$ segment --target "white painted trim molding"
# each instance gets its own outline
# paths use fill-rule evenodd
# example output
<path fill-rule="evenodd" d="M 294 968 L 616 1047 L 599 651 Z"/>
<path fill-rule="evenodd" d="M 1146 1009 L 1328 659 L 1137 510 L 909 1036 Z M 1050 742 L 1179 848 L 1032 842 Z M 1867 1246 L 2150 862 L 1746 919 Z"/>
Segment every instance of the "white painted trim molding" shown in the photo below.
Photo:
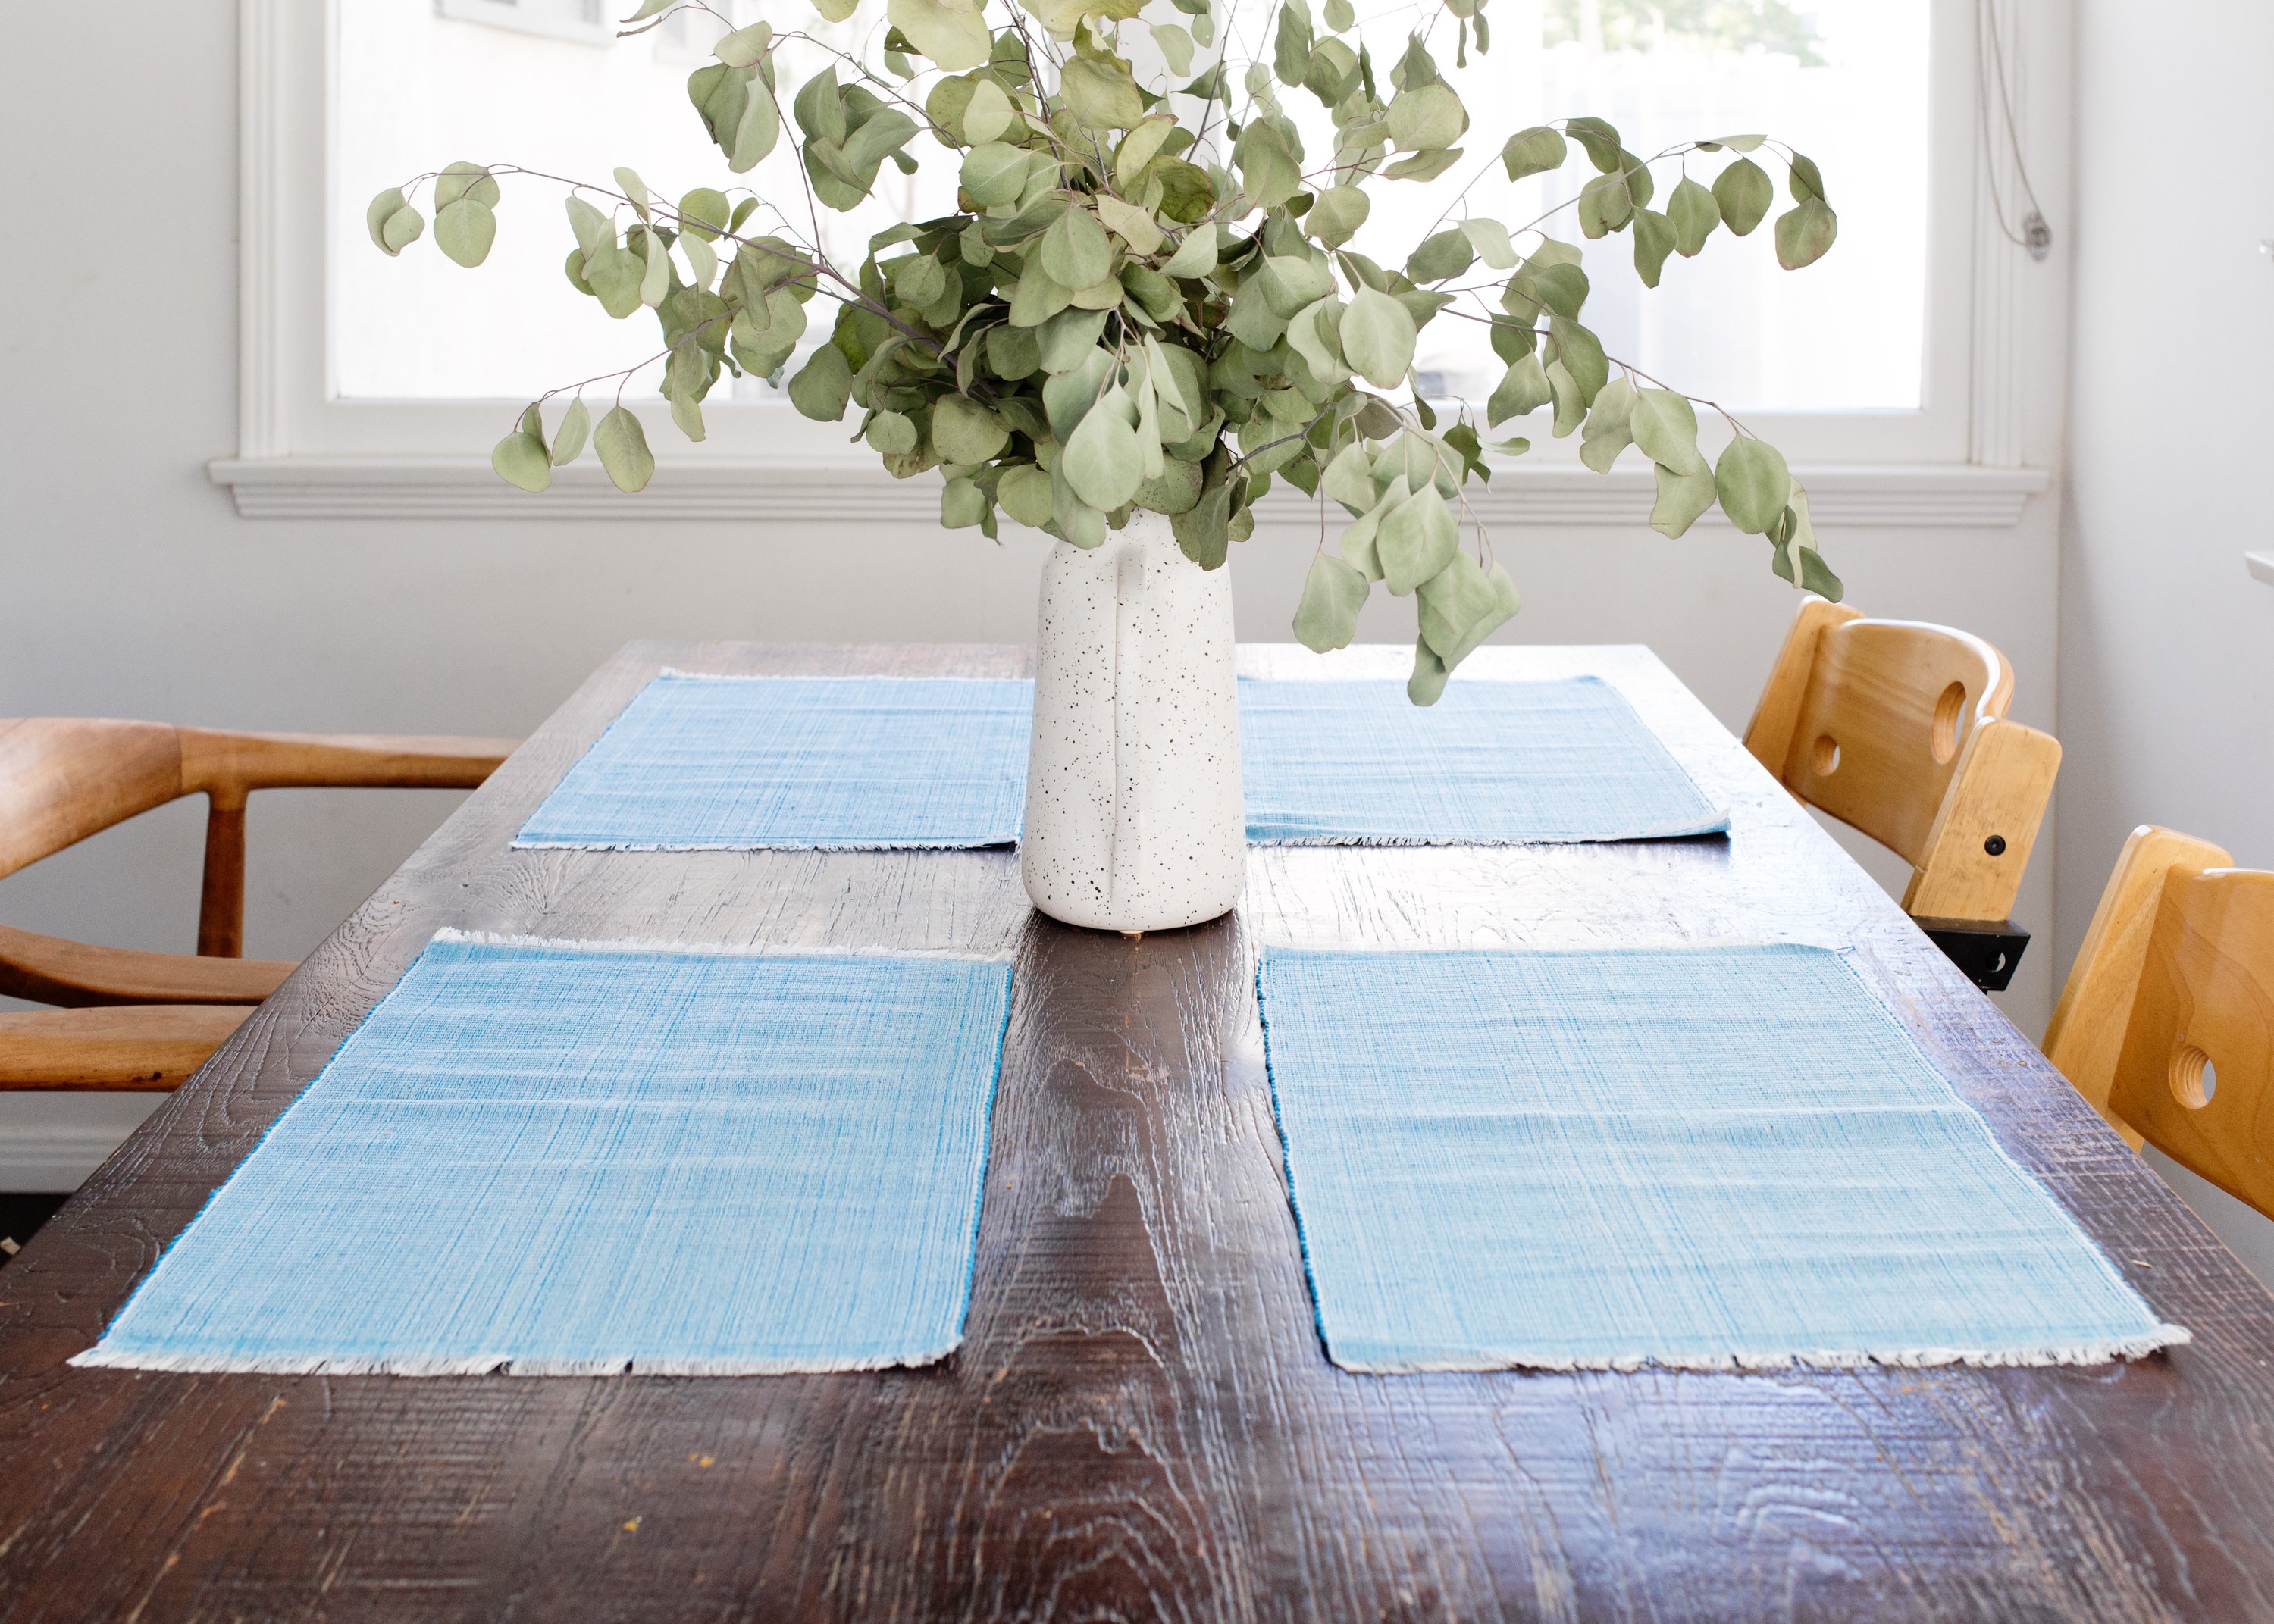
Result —
<path fill-rule="evenodd" d="M 2274 586 L 2274 553 L 2246 553 L 2244 558 L 2248 572 L 2255 580 Z"/>
<path fill-rule="evenodd" d="M 535 496 L 503 484 L 483 458 L 269 458 L 224 459 L 208 464 L 212 481 L 229 489 L 244 517 L 289 519 L 670 520 L 937 523 L 939 484 L 934 477 L 893 481 L 870 459 L 663 462 L 648 490 L 630 497 L 615 491 L 598 466 L 587 462 L 556 470 L 553 489 Z M 2006 528 L 2017 524 L 2028 500 L 2048 486 L 2044 470 L 1956 465 L 1805 465 L 1795 470 L 1810 492 L 1812 518 L 1826 527 Z M 1469 504 L 1485 523 L 1513 527 L 1645 526 L 1654 496 L 1653 477 L 1641 467 L 1615 469 L 1608 477 L 1576 466 L 1502 467 L 1488 488 L 1470 487 Z M 1313 508 L 1293 494 L 1265 503 L 1266 522 L 1313 523 Z"/>

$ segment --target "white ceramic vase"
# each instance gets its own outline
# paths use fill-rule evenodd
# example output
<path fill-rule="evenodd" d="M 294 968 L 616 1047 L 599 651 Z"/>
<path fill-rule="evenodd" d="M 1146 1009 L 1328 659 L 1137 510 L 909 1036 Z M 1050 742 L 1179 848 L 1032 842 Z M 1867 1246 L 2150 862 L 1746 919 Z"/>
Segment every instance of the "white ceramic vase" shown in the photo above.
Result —
<path fill-rule="evenodd" d="M 1204 571 L 1182 553 L 1166 517 L 1141 511 L 1094 551 L 1058 543 L 1045 564 L 1041 596 L 1034 721 L 1021 849 L 1022 878 L 1032 902 L 1044 913 L 1068 924 L 1132 933 L 1186 926 L 1218 917 L 1231 909 L 1244 884 L 1246 847 L 1230 570 Z"/>

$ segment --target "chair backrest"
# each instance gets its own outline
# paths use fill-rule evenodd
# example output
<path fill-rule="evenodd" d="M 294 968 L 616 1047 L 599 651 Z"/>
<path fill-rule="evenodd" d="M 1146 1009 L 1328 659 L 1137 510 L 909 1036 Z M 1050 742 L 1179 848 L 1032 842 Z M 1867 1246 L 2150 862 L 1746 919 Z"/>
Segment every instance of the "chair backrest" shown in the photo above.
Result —
<path fill-rule="evenodd" d="M 2051 737 L 2004 719 L 2014 685 L 2011 667 L 1995 647 L 1972 634 L 1929 624 L 1870 620 L 1853 608 L 1810 598 L 1798 612 L 1745 735 L 1747 748 L 1796 796 L 1868 835 L 1911 862 L 1916 873 L 1903 906 L 1916 914 L 1972 920 L 2002 919 L 2009 913 L 2057 772 L 2059 748 Z"/>
<path fill-rule="evenodd" d="M 0 877 L 96 833 L 183 795 L 182 754 L 177 728 L 161 724 L 117 720 L 38 718 L 0 720 Z"/>
<path fill-rule="evenodd" d="M 2225 850 L 2171 831 L 2144 826 L 2131 835 L 2105 889 L 2046 1036 L 2047 1056 L 2135 1146 L 2144 1141 L 2271 1217 L 2274 1213 L 2274 873 L 2233 868 Z"/>

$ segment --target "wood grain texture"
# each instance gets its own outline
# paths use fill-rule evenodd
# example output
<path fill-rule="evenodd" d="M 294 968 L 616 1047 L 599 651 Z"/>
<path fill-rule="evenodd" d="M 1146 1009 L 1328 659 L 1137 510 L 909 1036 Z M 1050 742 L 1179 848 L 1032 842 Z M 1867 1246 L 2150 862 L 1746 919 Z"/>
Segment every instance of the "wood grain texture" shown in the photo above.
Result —
<path fill-rule="evenodd" d="M 2142 1141 L 2138 1132 L 2115 1115 L 2109 1101 L 2166 882 L 2173 874 L 2232 866 L 2231 853 L 2211 843 L 2153 824 L 2134 829 L 2117 860 L 2044 1032 L 2043 1049 L 2052 1063 L 2136 1150 Z"/>
<path fill-rule="evenodd" d="M 0 993 L 66 1006 L 64 1011 L 0 1018 L 0 1089 L 166 1091 L 178 1086 L 291 970 L 290 964 L 242 961 L 247 796 L 256 789 L 292 786 L 475 788 L 516 748 L 513 740 L 408 736 L 245 733 L 103 718 L 0 718 L 0 877 L 139 813 L 185 795 L 206 793 L 208 806 L 196 958 L 101 947 L 0 927 Z M 198 1009 L 174 1015 L 145 1004 L 238 1005 L 235 1014 Z"/>
<path fill-rule="evenodd" d="M 1903 909 L 1923 918 L 2003 923 L 2009 917 L 2057 774 L 2061 748 L 2051 736 L 2004 719 L 2014 684 L 2010 666 L 1998 649 L 1968 632 L 1922 623 L 1871 620 L 1851 606 L 1807 598 L 1801 604 L 1743 737 L 1746 749 L 1798 797 L 1880 842 L 1915 868 Z"/>
<path fill-rule="evenodd" d="M 1023 650 L 637 645 L 604 666 L 145 1126 L 0 1278 L 0 1619 L 1102 1620 L 2244 1619 L 2274 1615 L 2274 1304 L 2100 1119 L 1645 650 L 1492 649 L 1472 657 L 1480 674 L 1606 674 L 1732 816 L 1731 838 L 1620 846 L 1256 852 L 1235 918 L 1133 942 L 1057 927 L 1029 912 L 1012 853 L 616 854 L 507 850 L 514 828 L 641 683 L 658 670 L 1018 674 Z M 582 936 L 1016 951 L 1017 978 L 966 1344 L 924 1371 L 746 1380 L 269 1378 L 71 1370 L 137 1278 L 441 926 Z M 1356 1376 L 1329 1365 L 1316 1339 L 1271 1115 L 1251 980 L 1258 944 L 1668 944 L 1772 938 L 1842 944 L 1971 1101 L 2193 1344 L 2138 1364 L 2079 1369 Z M 1243 650 L 1248 671 L 1404 676 L 1404 650 Z"/>
<path fill-rule="evenodd" d="M 250 1004 L 115 1005 L 91 1009 L 0 1011 L 0 1090 L 168 1092 L 183 1084 L 253 1011 Z"/>
<path fill-rule="evenodd" d="M 2175 1160 L 2266 1214 L 2274 1215 L 2274 871 L 2219 868 L 2173 872 L 2163 886 L 2108 1102 L 2117 1117 Z"/>

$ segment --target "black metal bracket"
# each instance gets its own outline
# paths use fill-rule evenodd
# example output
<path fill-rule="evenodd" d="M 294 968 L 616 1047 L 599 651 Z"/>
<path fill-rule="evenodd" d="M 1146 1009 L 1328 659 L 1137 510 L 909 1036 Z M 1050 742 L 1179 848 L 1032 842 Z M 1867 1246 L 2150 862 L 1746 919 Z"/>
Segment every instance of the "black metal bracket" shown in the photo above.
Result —
<path fill-rule="evenodd" d="M 2030 938 L 2029 934 L 2009 921 L 1983 921 L 1914 916 L 1914 921 L 1979 989 L 1991 993 L 2006 989 Z"/>

